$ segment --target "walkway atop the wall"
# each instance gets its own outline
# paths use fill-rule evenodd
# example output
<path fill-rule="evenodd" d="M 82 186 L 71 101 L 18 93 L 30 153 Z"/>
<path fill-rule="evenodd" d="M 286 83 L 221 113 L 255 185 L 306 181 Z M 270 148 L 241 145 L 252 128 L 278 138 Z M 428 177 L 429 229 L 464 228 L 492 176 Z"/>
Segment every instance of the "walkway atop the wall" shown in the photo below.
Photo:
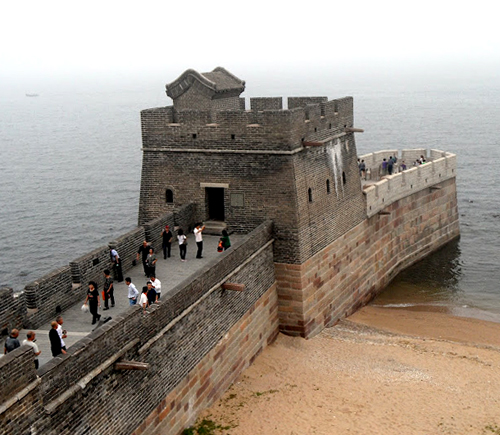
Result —
<path fill-rule="evenodd" d="M 192 233 L 188 237 L 187 255 L 185 263 L 180 261 L 178 243 L 172 243 L 171 258 L 164 260 L 162 251 L 156 251 L 158 259 L 156 270 L 157 278 L 161 281 L 162 291 L 161 296 L 163 300 L 175 286 L 187 278 L 193 275 L 202 267 L 219 255 L 217 248 L 219 236 L 203 235 L 204 246 L 202 259 L 196 259 L 196 244 Z M 67 348 L 91 332 L 97 326 L 91 324 L 92 314 L 81 312 L 82 300 L 69 309 L 62 313 L 63 321 L 63 327 L 68 333 L 65 342 Z M 112 317 L 122 313 L 129 308 L 128 293 L 128 288 L 124 281 L 120 283 L 114 282 L 115 289 L 114 293 L 115 301 L 115 307 L 104 311 L 104 303 L 101 297 L 101 307 L 99 311 L 102 320 L 108 316 Z M 39 357 L 40 367 L 52 358 L 48 333 L 51 328 L 50 322 L 35 331 L 38 346 L 42 352 Z M 124 278 L 129 276 L 140 293 L 148 280 L 144 274 L 142 263 L 139 259 L 138 265 L 124 274 Z M 230 235 L 232 246 L 238 245 L 244 236 L 240 235 Z M 19 335 L 21 343 L 26 337 L 27 330 L 22 330 Z M 99 294 L 102 294 L 102 280 L 99 284 Z"/>

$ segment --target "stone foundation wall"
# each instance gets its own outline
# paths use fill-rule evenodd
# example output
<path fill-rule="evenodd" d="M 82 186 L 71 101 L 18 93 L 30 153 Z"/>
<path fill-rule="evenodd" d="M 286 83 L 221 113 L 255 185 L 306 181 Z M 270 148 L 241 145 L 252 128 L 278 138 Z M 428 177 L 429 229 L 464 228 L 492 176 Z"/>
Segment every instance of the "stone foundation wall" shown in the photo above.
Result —
<path fill-rule="evenodd" d="M 385 215 L 376 214 L 355 227 L 302 264 L 275 264 L 276 276 L 278 284 L 280 329 L 289 334 L 312 337 L 325 327 L 334 325 L 339 319 L 352 313 L 368 302 L 390 282 L 400 271 L 423 258 L 459 235 L 459 228 L 455 178 L 440 183 L 440 189 L 426 188 L 394 202 L 384 209 Z"/>
<path fill-rule="evenodd" d="M 269 344 L 273 342 L 278 333 L 277 301 L 276 285 L 273 285 L 197 365 L 158 405 L 154 410 L 133 433 L 133 435 L 159 434 L 177 434 L 194 423 L 198 414 L 218 399 L 237 378 Z"/>

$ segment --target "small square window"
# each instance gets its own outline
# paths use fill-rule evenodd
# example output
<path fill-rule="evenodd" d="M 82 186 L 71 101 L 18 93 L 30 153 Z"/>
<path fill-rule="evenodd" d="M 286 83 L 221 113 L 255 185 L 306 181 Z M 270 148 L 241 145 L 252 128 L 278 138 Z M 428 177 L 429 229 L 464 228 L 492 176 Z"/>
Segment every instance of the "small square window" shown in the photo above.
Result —
<path fill-rule="evenodd" d="M 196 139 L 197 138 L 197 134 L 195 133 L 193 133 L 192 136 L 193 139 Z"/>
<path fill-rule="evenodd" d="M 234 140 L 235 140 L 235 134 L 231 134 L 231 139 Z"/>

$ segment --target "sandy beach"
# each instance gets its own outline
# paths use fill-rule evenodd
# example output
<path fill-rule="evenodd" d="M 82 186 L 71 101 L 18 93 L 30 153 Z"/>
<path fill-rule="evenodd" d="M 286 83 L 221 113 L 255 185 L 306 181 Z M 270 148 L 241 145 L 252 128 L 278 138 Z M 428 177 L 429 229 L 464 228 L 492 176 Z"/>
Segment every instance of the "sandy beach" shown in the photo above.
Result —
<path fill-rule="evenodd" d="M 275 343 L 265 350 L 231 387 L 224 396 L 202 415 L 224 428 L 217 433 L 237 435 L 278 434 L 500 434 L 500 324 L 465 318 L 453 317 L 448 314 L 383 308 L 365 307 L 349 318 L 309 340 L 280 335 Z"/>

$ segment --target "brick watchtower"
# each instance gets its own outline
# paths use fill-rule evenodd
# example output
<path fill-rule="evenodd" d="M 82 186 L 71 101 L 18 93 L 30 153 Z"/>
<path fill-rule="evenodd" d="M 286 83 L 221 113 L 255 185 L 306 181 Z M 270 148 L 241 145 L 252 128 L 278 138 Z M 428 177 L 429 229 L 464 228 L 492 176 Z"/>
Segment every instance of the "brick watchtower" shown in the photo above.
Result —
<path fill-rule="evenodd" d="M 211 72 L 203 74 L 189 69 L 167 87 L 167 93 L 173 100 L 173 106 L 142 110 L 143 161 L 139 220 L 140 224 L 192 202 L 196 204 L 196 220 L 220 222 L 233 232 L 248 232 L 266 219 L 274 220 L 274 257 L 279 285 L 281 269 L 302 264 L 366 218 L 366 207 L 358 173 L 356 148 L 353 132 L 353 99 L 349 97 L 329 101 L 326 97 L 288 98 L 288 109 L 282 110 L 282 98 L 251 98 L 251 110 L 245 110 L 245 101 L 240 97 L 246 83 L 222 68 L 217 68 Z M 307 336 L 314 327 L 303 308 L 280 312 L 281 328 L 288 332 Z M 297 304 L 304 304 L 305 297 L 297 283 Z M 291 286 L 286 279 L 281 284 Z"/>

